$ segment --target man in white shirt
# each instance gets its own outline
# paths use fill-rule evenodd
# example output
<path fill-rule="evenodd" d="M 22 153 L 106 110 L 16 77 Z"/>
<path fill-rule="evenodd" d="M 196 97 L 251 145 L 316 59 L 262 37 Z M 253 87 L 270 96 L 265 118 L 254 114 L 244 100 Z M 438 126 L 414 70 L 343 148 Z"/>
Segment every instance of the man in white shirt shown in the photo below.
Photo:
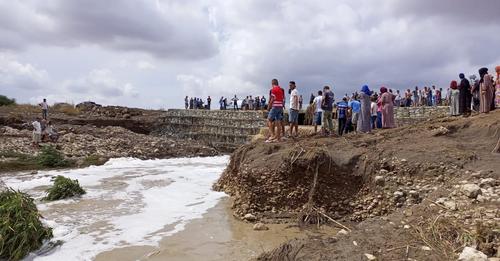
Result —
<path fill-rule="evenodd" d="M 42 103 L 39 104 L 39 105 L 42 109 L 42 115 L 43 119 L 45 119 L 46 120 L 48 116 L 48 109 L 49 107 L 45 98 L 44 98 Z"/>
<path fill-rule="evenodd" d="M 41 125 L 38 117 L 37 119 L 36 117 L 35 121 L 32 122 L 33 130 L 33 146 L 38 147 L 39 147 L 39 143 L 41 142 L 41 138 L 42 130 Z"/>
<path fill-rule="evenodd" d="M 321 109 L 322 99 L 323 94 L 322 91 L 318 91 L 318 96 L 316 96 L 313 100 L 313 104 L 315 107 L 314 119 L 313 121 L 315 133 L 317 133 L 317 127 L 318 125 L 321 126 L 322 120 L 322 114 L 323 110 Z"/>
<path fill-rule="evenodd" d="M 293 137 L 293 130 L 295 127 L 295 136 L 298 136 L 298 121 L 300 105 L 299 104 L 299 94 L 296 85 L 294 81 L 290 81 L 289 83 L 289 87 L 291 91 L 290 94 L 290 106 L 289 115 L 290 133 L 290 137 Z"/>

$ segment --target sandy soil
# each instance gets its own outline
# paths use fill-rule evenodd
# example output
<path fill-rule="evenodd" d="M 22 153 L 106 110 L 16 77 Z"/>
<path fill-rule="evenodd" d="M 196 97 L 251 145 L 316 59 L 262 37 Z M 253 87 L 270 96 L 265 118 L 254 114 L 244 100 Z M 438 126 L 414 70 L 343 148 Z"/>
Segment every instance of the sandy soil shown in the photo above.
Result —
<path fill-rule="evenodd" d="M 305 238 L 309 236 L 317 236 L 335 233 L 337 230 L 328 226 L 323 226 L 319 229 L 314 228 L 302 231 L 297 227 L 284 224 L 268 224 L 269 230 L 265 231 L 253 231 L 253 224 L 241 221 L 233 217 L 230 208 L 230 199 L 225 198 L 215 207 L 205 214 L 203 218 L 195 220 L 186 226 L 185 230 L 165 238 L 160 242 L 159 247 L 143 246 L 128 247 L 105 252 L 97 256 L 96 260 L 165 260 L 178 261 L 203 260 L 207 261 L 224 260 L 246 260 L 256 257 L 266 251 L 270 251 L 287 240 Z"/>

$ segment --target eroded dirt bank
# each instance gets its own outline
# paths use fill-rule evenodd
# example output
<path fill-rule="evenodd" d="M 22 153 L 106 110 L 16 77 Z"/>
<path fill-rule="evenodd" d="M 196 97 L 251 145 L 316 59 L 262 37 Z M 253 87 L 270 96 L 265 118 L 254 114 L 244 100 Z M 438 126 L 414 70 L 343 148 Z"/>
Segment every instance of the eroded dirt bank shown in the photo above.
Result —
<path fill-rule="evenodd" d="M 332 218 L 347 227 L 347 233 L 292 241 L 275 250 L 261 256 L 259 260 L 343 260 L 366 260 L 374 257 L 384 260 L 455 260 L 465 246 L 474 246 L 490 257 L 499 255 L 498 250 L 500 227 L 499 198 L 500 154 L 491 153 L 500 136 L 500 110 L 486 115 L 478 115 L 468 118 L 444 118 L 434 120 L 415 126 L 379 131 L 373 134 L 328 138 L 311 136 L 276 144 L 266 144 L 260 141 L 241 147 L 232 155 L 230 164 L 214 188 L 232 195 L 234 199 L 233 209 L 236 215 L 242 218 L 254 216 L 264 222 L 330 223 Z"/>

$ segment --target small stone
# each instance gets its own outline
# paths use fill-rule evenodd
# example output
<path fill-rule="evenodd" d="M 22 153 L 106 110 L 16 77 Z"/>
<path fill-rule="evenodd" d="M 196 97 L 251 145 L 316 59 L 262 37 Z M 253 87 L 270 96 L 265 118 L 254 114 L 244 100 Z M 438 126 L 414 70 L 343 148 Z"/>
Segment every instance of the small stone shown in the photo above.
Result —
<path fill-rule="evenodd" d="M 364 254 L 368 261 L 369 260 L 376 260 L 377 258 L 373 255 L 366 253 Z"/>
<path fill-rule="evenodd" d="M 460 261 L 486 261 L 488 260 L 487 256 L 483 253 L 473 248 L 469 247 L 465 247 L 461 253 L 458 259 Z"/>
<path fill-rule="evenodd" d="M 470 198 L 474 198 L 474 199 L 480 194 L 482 194 L 482 192 L 479 186 L 475 184 L 464 184 L 466 185 L 462 185 L 462 190 L 465 194 L 466 196 Z"/>
<path fill-rule="evenodd" d="M 355 241 L 353 241 L 353 245 L 356 246 L 358 246 L 358 243 Z"/>
<path fill-rule="evenodd" d="M 250 221 L 251 222 L 256 220 L 257 219 L 253 214 L 249 213 L 244 216 L 244 220 Z"/>
<path fill-rule="evenodd" d="M 260 223 L 256 223 L 253 227 L 253 230 L 260 231 L 270 230 L 269 229 L 265 224 L 258 222 Z"/>
<path fill-rule="evenodd" d="M 349 232 L 344 229 L 342 229 L 336 233 L 338 234 L 336 235 L 347 235 Z"/>
<path fill-rule="evenodd" d="M 421 249 L 425 251 L 431 251 L 432 249 L 430 247 L 426 246 L 422 246 Z"/>
<path fill-rule="evenodd" d="M 409 217 L 413 215 L 413 213 L 412 209 L 405 209 L 403 212 L 405 216 Z"/>
<path fill-rule="evenodd" d="M 456 202 L 452 201 L 445 201 L 443 205 L 448 209 L 453 211 L 457 210 L 457 206 Z"/>
<path fill-rule="evenodd" d="M 406 229 L 410 229 L 410 225 L 404 225 L 404 227 L 402 228 Z"/>
<path fill-rule="evenodd" d="M 385 180 L 384 176 L 375 176 L 374 180 L 376 185 L 380 186 L 384 186 L 385 182 Z"/>

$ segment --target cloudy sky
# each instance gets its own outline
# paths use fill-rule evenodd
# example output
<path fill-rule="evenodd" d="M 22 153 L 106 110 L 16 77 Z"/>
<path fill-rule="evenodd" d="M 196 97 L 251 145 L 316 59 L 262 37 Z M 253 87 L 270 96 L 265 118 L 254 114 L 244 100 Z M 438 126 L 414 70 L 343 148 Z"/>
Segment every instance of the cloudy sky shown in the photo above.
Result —
<path fill-rule="evenodd" d="M 51 102 L 78 102 L 89 100 L 104 104 L 124 105 L 147 108 L 167 108 L 182 107 L 184 95 L 203 97 L 210 95 L 216 99 L 223 95 L 261 95 L 267 93 L 271 78 L 278 78 L 285 87 L 290 80 L 296 81 L 300 91 L 306 96 L 327 84 L 332 86 L 337 96 L 352 92 L 367 82 L 372 88 L 385 85 L 395 89 L 434 84 L 445 88 L 461 71 L 469 75 L 477 72 L 478 67 L 487 66 L 494 72 L 494 66 L 500 64 L 500 0 L 336 0 L 280 1 L 258 0 L 109 0 L 0 0 L 0 93 L 24 102 L 35 103 L 45 96 Z"/>

